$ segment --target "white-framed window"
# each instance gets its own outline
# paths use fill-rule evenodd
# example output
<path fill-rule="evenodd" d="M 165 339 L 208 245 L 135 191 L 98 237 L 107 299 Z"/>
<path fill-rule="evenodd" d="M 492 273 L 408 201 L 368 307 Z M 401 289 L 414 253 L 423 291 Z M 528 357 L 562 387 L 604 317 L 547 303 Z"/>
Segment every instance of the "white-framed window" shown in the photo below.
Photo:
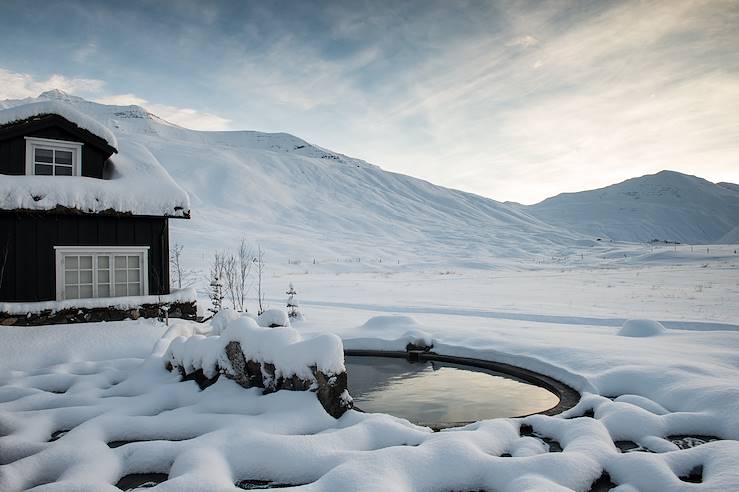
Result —
<path fill-rule="evenodd" d="M 55 246 L 56 268 L 56 300 L 148 295 L 148 246 L 119 246 L 113 247 Z"/>
<path fill-rule="evenodd" d="M 83 143 L 33 137 L 25 137 L 26 145 L 26 175 L 35 175 L 80 176 L 80 172 L 82 149 Z"/>

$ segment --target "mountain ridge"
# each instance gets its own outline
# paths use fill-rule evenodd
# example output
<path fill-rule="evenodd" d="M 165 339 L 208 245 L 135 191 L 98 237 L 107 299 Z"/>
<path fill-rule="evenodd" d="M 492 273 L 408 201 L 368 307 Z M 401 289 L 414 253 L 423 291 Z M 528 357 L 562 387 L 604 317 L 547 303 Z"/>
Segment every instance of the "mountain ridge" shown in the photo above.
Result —
<path fill-rule="evenodd" d="M 598 190 L 557 195 L 532 206 L 503 202 L 462 191 L 438 186 L 417 178 L 387 171 L 375 165 L 314 145 L 288 133 L 265 133 L 254 131 L 197 131 L 174 125 L 138 106 L 104 105 L 53 90 L 34 98 L 0 101 L 0 108 L 47 99 L 60 99 L 112 129 L 118 139 L 132 139 L 145 146 L 192 197 L 192 221 L 172 221 L 172 242 L 185 243 L 190 262 L 203 265 L 214 251 L 232 247 L 243 238 L 263 244 L 278 261 L 307 261 L 327 259 L 338 262 L 387 261 L 426 263 L 448 263 L 485 268 L 510 260 L 530 260 L 535 257 L 566 255 L 574 249 L 594 244 L 597 236 L 622 241 L 617 229 L 584 227 L 578 214 L 561 215 L 567 201 Z M 639 229 L 638 242 L 659 237 L 659 230 L 652 234 L 653 224 L 647 220 L 642 227 L 627 223 L 630 234 Z M 664 230 L 670 240 L 685 236 L 679 228 Z M 725 220 L 723 234 L 731 234 L 739 225 Z M 600 210 L 607 219 L 620 208 Z M 662 176 L 678 181 L 683 174 L 675 173 Z M 720 187 L 727 194 L 735 194 L 731 185 Z M 720 228 L 712 228 L 711 237 L 719 237 Z M 603 221 L 588 216 L 586 223 Z"/>

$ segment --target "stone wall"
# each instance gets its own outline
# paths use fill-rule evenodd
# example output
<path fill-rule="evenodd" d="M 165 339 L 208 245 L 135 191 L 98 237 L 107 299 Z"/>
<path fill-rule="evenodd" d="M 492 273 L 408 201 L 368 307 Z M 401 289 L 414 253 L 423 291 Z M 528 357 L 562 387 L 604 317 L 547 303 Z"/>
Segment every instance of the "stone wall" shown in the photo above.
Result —
<path fill-rule="evenodd" d="M 160 316 L 160 304 L 142 304 L 141 306 L 124 309 L 112 307 L 80 308 L 72 308 L 55 311 L 49 309 L 36 313 L 31 313 L 24 315 L 0 312 L 0 325 L 9 326 L 32 326 L 56 324 L 113 321 L 119 321 L 127 319 L 150 318 L 156 318 Z M 169 317 L 195 320 L 197 315 L 196 302 L 175 302 L 169 304 Z"/>

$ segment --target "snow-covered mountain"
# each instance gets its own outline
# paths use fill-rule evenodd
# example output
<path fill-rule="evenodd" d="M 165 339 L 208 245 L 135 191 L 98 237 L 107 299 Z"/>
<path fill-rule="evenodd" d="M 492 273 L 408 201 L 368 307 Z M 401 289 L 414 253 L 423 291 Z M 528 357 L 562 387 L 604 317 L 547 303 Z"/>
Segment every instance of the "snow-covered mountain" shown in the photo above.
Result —
<path fill-rule="evenodd" d="M 114 106 L 98 104 L 57 91 L 49 91 L 36 98 L 3 101 L 0 107 L 8 107 L 44 99 L 59 99 L 110 128 L 120 140 L 134 140 L 147 148 L 191 196 L 192 220 L 171 220 L 173 241 L 184 243 L 191 259 L 206 263 L 212 251 L 235 246 L 241 238 L 262 243 L 273 261 L 286 264 L 289 259 L 307 262 L 326 260 L 373 262 L 438 262 L 485 265 L 509 258 L 521 258 L 536 254 L 553 254 L 581 243 L 580 236 L 543 222 L 518 207 L 460 191 L 445 188 L 411 177 L 385 171 L 378 167 L 319 147 L 288 134 L 247 131 L 211 132 L 190 130 L 171 124 L 137 106 Z"/>
<path fill-rule="evenodd" d="M 505 203 L 432 184 L 419 179 L 382 170 L 375 165 L 318 147 L 289 134 L 248 131 L 211 132 L 190 130 L 172 124 L 138 106 L 118 106 L 98 104 L 54 90 L 34 98 L 0 101 L 0 109 L 41 100 L 61 100 L 110 128 L 120 140 L 132 140 L 146 147 L 190 195 L 192 207 L 192 220 L 171 220 L 172 242 L 184 243 L 187 262 L 202 268 L 214 251 L 234 247 L 242 238 L 263 244 L 272 263 L 326 261 L 342 263 L 342 268 L 361 259 L 361 269 L 384 262 L 440 263 L 484 267 L 505 261 L 571 253 L 574 248 L 594 243 L 595 237 L 640 241 L 656 238 L 701 243 L 717 241 L 739 235 L 739 186 L 728 184 L 716 185 L 701 179 L 669 172 L 634 179 L 602 190 L 560 195 L 530 207 L 512 203 Z"/>
<path fill-rule="evenodd" d="M 524 209 L 533 215 L 548 223 L 593 237 L 597 236 L 615 240 L 637 242 L 655 239 L 697 244 L 710 243 L 734 243 L 739 241 L 739 185 L 728 183 L 715 184 L 698 177 L 671 171 L 663 171 L 658 173 L 631 179 L 604 188 L 588 191 L 561 194 Z"/>

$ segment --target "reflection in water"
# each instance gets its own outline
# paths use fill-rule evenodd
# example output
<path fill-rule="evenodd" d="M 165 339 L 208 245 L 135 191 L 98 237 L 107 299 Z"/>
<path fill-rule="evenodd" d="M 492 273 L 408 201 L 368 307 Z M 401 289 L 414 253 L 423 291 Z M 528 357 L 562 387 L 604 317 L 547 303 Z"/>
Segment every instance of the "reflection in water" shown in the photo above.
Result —
<path fill-rule="evenodd" d="M 559 402 L 558 397 L 547 390 L 494 372 L 467 366 L 430 361 L 410 362 L 403 358 L 380 357 L 346 356 L 349 391 L 357 407 L 366 412 L 381 412 L 404 418 L 416 423 L 427 425 L 441 425 L 493 418 L 518 416 L 543 411 L 553 407 Z"/>

